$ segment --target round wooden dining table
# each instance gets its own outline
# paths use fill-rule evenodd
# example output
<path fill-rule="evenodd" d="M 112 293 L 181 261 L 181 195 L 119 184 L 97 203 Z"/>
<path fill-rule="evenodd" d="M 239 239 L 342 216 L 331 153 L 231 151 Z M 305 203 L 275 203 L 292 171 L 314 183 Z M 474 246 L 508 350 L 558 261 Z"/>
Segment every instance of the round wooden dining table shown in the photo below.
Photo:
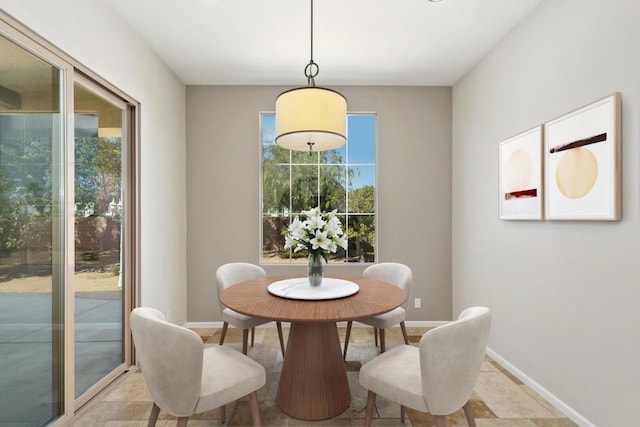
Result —
<path fill-rule="evenodd" d="M 403 304 L 407 295 L 399 288 L 388 283 L 362 277 L 330 276 L 356 283 L 359 287 L 358 293 L 342 298 L 323 300 L 302 300 L 279 297 L 269 293 L 268 286 L 274 282 L 301 276 L 285 276 L 273 276 L 244 282 L 231 286 L 220 293 L 220 300 L 224 305 L 240 313 L 254 317 L 291 323 L 277 397 L 277 405 L 286 415 L 305 420 L 322 420 L 337 416 L 349 407 L 351 398 L 336 322 L 353 320 L 385 313 Z"/>

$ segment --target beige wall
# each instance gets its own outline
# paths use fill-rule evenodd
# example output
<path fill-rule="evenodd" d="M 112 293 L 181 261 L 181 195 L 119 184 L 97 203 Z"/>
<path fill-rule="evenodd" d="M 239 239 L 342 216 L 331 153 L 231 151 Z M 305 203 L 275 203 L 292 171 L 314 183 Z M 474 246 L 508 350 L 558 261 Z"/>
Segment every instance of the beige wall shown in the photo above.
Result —
<path fill-rule="evenodd" d="M 451 89 L 446 87 L 337 87 L 348 99 L 350 111 L 378 112 L 378 260 L 406 263 L 413 269 L 414 277 L 412 297 L 422 297 L 422 309 L 410 309 L 408 320 L 448 320 L 451 316 Z M 275 98 L 285 87 L 241 86 L 187 86 L 187 92 L 188 288 L 188 320 L 194 322 L 220 321 L 215 285 L 215 271 L 221 264 L 234 261 L 259 263 L 259 153 L 259 111 L 273 111 Z M 329 266 L 328 269 L 339 274 L 361 274 L 362 266 Z M 267 267 L 268 274 L 303 272 L 301 267 Z"/>
<path fill-rule="evenodd" d="M 546 0 L 453 88 L 453 315 L 469 305 L 487 305 L 495 312 L 490 347 L 584 417 L 584 425 L 619 426 L 636 425 L 640 375 L 640 309 L 640 178 L 639 174 L 640 66 L 640 3 L 635 0 Z M 622 160 L 623 218 L 621 222 L 502 221 L 498 219 L 498 142 L 614 92 L 621 91 L 623 131 Z"/>

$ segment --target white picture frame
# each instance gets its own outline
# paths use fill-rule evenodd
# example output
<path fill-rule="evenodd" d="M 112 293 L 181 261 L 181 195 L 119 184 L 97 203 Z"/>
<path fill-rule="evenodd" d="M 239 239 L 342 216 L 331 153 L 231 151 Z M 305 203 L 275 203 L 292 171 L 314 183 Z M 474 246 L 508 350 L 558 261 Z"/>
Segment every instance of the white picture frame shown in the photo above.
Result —
<path fill-rule="evenodd" d="M 621 164 L 620 157 L 621 113 L 621 101 L 619 92 L 606 97 L 548 122 L 544 124 L 545 182 L 545 217 L 550 220 L 591 220 L 614 221 L 621 219 Z"/>

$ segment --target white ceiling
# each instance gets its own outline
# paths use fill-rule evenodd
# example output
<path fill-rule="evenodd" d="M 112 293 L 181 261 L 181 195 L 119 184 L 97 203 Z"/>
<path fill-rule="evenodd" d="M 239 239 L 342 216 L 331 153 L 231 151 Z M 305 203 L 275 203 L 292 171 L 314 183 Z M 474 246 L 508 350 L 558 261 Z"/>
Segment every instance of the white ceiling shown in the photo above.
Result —
<path fill-rule="evenodd" d="M 342 85 L 452 85 L 543 0 L 446 0 L 436 3 L 425 0 L 314 0 L 314 61 L 321 67 L 315 83 L 319 86 Z M 230 85 L 242 84 L 287 85 L 307 85 L 303 69 L 310 59 L 310 0 L 110 0 L 116 10 L 148 43 L 185 84 Z"/>

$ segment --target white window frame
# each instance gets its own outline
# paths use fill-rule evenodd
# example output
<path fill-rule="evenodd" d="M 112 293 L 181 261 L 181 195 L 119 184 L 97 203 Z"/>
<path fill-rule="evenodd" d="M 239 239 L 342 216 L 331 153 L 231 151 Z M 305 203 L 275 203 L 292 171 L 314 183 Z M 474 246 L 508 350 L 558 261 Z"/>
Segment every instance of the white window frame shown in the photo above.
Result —
<path fill-rule="evenodd" d="M 362 216 L 374 216 L 375 235 L 374 240 L 374 257 L 373 261 L 347 262 L 347 256 L 343 262 L 331 262 L 330 266 L 355 266 L 362 265 L 367 266 L 376 263 L 378 259 L 379 243 L 378 223 L 379 217 L 378 206 L 378 139 L 379 116 L 377 112 L 367 111 L 349 111 L 347 116 L 360 115 L 369 115 L 375 117 L 374 163 L 349 163 L 348 150 L 346 152 L 346 163 L 336 164 L 345 168 L 363 166 L 374 166 L 374 212 L 370 213 L 349 213 L 347 208 L 345 212 L 338 212 L 338 215 L 345 215 L 347 223 L 349 217 Z M 263 203 L 263 136 L 264 132 L 263 125 L 263 117 L 266 115 L 274 115 L 275 111 L 261 111 L 259 114 L 259 186 L 259 196 L 260 198 L 258 219 L 259 223 L 259 237 L 258 258 L 260 261 L 260 265 L 275 266 L 299 266 L 307 262 L 304 260 L 296 261 L 290 258 L 288 262 L 273 262 L 265 261 L 263 248 L 264 244 L 263 227 L 264 210 Z M 291 157 L 289 165 L 318 165 L 318 169 L 323 163 L 312 163 L 308 164 L 298 163 L 291 163 Z M 349 191 L 347 187 L 345 192 L 347 207 L 348 205 Z M 318 179 L 318 195 L 320 195 L 320 179 Z M 347 232 L 347 224 L 343 224 L 344 231 Z M 291 171 L 289 179 L 291 186 Z M 294 215 L 290 211 L 289 216 Z"/>

